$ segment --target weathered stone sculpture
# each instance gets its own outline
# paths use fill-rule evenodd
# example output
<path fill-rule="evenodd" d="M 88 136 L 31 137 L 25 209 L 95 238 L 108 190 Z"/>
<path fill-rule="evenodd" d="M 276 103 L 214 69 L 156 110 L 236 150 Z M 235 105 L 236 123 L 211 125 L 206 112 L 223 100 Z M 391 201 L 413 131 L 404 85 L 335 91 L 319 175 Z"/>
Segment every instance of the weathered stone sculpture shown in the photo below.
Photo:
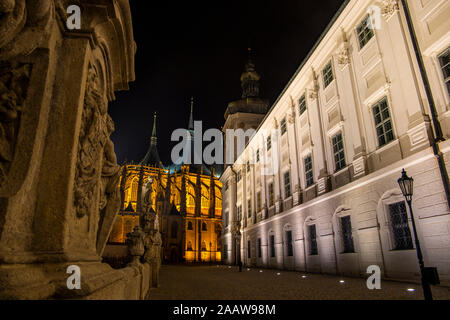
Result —
<path fill-rule="evenodd" d="M 149 268 L 142 268 L 137 272 L 132 268 L 116 270 L 101 262 L 101 256 L 120 205 L 120 194 L 118 188 L 119 171 L 110 135 L 114 130 L 114 125 L 108 113 L 108 102 L 114 99 L 114 91 L 128 89 L 128 82 L 134 81 L 134 56 L 136 48 L 133 38 L 131 16 L 128 0 L 80 0 L 76 1 L 58 0 L 0 0 L 0 282 L 0 299 L 95 298 L 137 299 L 145 296 L 148 287 L 143 280 Z M 81 30 L 67 30 L 67 7 L 74 4 L 81 7 Z M 68 265 L 78 265 L 81 270 L 81 290 L 69 290 L 66 285 Z"/>
<path fill-rule="evenodd" d="M 161 264 L 161 248 L 162 242 L 161 235 L 159 231 L 159 222 L 156 213 L 152 207 L 152 200 L 151 196 L 152 192 L 152 182 L 150 179 L 145 185 L 142 193 L 143 197 L 142 199 L 144 214 L 140 218 L 140 223 L 145 235 L 144 238 L 145 254 L 144 252 L 143 260 L 152 266 L 152 287 L 159 287 L 159 272 Z"/>

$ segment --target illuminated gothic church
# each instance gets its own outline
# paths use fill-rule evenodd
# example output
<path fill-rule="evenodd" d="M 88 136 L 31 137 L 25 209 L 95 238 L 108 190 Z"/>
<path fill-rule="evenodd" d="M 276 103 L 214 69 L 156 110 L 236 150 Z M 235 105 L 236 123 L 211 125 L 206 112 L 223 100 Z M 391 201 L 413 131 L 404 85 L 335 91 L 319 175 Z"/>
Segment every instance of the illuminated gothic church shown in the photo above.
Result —
<path fill-rule="evenodd" d="M 205 165 L 185 164 L 164 167 L 160 159 L 157 147 L 156 124 L 156 115 L 155 113 L 151 139 L 149 148 L 144 158 L 137 164 L 132 163 L 126 164 L 122 167 L 122 175 L 119 183 L 122 197 L 122 208 L 115 222 L 109 240 L 109 244 L 123 244 L 126 240 L 126 234 L 132 231 L 135 226 L 139 224 L 139 217 L 142 212 L 142 206 L 139 195 L 150 176 L 153 180 L 152 189 L 152 205 L 159 218 L 159 224 L 163 242 L 163 260 L 174 262 L 184 261 L 195 262 L 221 261 L 221 236 L 222 222 L 221 217 L 222 207 L 221 190 L 222 184 L 215 175 L 214 170 Z M 191 110 L 188 129 L 193 142 L 193 131 L 194 127 L 193 112 L 193 100 L 191 100 Z"/>

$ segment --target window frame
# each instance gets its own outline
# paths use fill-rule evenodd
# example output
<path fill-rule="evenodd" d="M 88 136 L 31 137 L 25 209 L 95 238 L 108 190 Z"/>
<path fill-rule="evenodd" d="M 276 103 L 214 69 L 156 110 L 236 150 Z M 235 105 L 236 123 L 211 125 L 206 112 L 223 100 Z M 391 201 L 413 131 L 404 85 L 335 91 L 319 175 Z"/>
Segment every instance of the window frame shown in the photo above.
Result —
<path fill-rule="evenodd" d="M 251 203 L 251 199 L 247 199 L 247 218 L 251 218 L 252 214 L 251 208 L 252 209 Z"/>
<path fill-rule="evenodd" d="M 292 257 L 294 255 L 293 250 L 293 237 L 292 230 L 287 230 L 285 231 L 286 239 L 286 254 L 288 257 Z M 290 242 L 289 240 L 290 238 Z"/>
<path fill-rule="evenodd" d="M 335 173 L 347 167 L 346 160 L 344 139 L 342 129 L 335 134 L 331 137 L 331 144 L 333 153 L 333 157 L 335 169 Z M 339 143 L 339 141 L 335 141 L 335 140 L 339 135 L 341 139 L 340 144 L 341 142 L 342 146 L 340 149 L 336 149 Z M 339 158 L 339 160 L 336 159 L 337 155 Z"/>
<path fill-rule="evenodd" d="M 359 48 L 360 50 L 364 48 L 375 35 L 371 21 L 371 17 L 368 13 L 358 25 L 356 28 L 356 34 L 358 41 Z M 360 37 L 363 36 L 363 38 Z"/>
<path fill-rule="evenodd" d="M 317 229 L 316 224 L 309 224 L 311 225 L 307 225 L 308 231 L 308 240 L 309 248 L 308 252 L 310 256 L 314 256 L 319 255 L 318 249 L 317 234 Z M 312 234 L 314 234 L 314 238 L 313 239 Z M 314 233 L 312 233 L 312 230 L 314 230 Z"/>
<path fill-rule="evenodd" d="M 306 188 L 308 188 L 314 185 L 314 174 L 313 167 L 312 154 L 307 154 L 303 159 L 304 168 L 305 176 L 305 182 Z M 307 169 L 308 166 L 307 161 L 308 157 L 310 160 L 309 159 L 310 165 L 310 169 Z"/>
<path fill-rule="evenodd" d="M 271 181 L 268 185 L 268 193 L 269 203 L 269 207 L 271 207 L 275 204 L 274 193 L 274 183 L 272 182 Z"/>
<path fill-rule="evenodd" d="M 373 117 L 373 121 L 378 148 L 383 147 L 396 140 L 396 136 L 394 128 L 392 115 L 387 96 L 384 96 L 371 106 L 372 115 Z M 389 141 L 387 138 L 387 132 L 392 131 L 392 137 Z M 388 118 L 383 116 L 383 111 L 387 111 L 389 116 Z M 386 130 L 384 126 L 388 123 L 390 123 L 390 129 Z M 378 128 L 383 128 L 383 133 L 379 135 Z M 380 138 L 381 136 L 385 139 L 385 143 L 381 143 Z M 381 115 L 380 116 L 380 120 L 377 124 L 377 114 Z M 381 105 L 383 104 L 383 101 L 387 107 L 382 109 Z M 375 112 L 375 108 L 379 108 L 379 112 Z"/>
<path fill-rule="evenodd" d="M 269 236 L 269 240 L 270 258 L 275 258 L 276 256 L 275 240 L 275 236 L 274 234 L 270 234 Z"/>
<path fill-rule="evenodd" d="M 347 214 L 339 217 L 339 222 L 341 234 L 342 248 L 343 249 L 342 253 L 355 253 L 355 241 L 353 236 L 353 232 L 351 220 L 351 216 Z M 350 230 L 346 230 L 349 231 L 345 232 L 343 223 L 344 219 L 348 219 Z M 348 242 L 347 242 L 349 238 L 351 241 L 351 246 L 349 247 L 347 246 Z M 349 237 L 347 236 L 348 232 L 351 235 Z"/>
<path fill-rule="evenodd" d="M 414 250 L 414 243 L 411 230 L 410 223 L 410 218 L 408 214 L 408 210 L 405 200 L 399 201 L 387 204 L 387 213 L 391 235 L 392 240 L 391 247 L 393 251 L 399 251 Z M 397 238 L 397 234 L 394 229 L 393 215 L 391 211 L 391 207 L 399 204 L 403 205 L 404 209 L 404 213 L 407 220 L 402 222 L 407 226 L 402 228 L 407 231 L 406 237 L 407 235 L 409 239 L 408 241 L 409 246 L 399 246 L 399 238 Z M 396 228 L 400 229 L 401 227 Z"/>
<path fill-rule="evenodd" d="M 450 50 L 450 46 L 449 46 L 438 55 L 437 56 L 437 60 L 439 65 L 439 69 L 441 74 L 441 78 L 443 82 L 444 89 L 446 89 L 447 93 L 447 98 L 449 98 L 450 100 L 450 71 L 449 69 L 449 75 L 446 77 L 444 70 L 445 67 L 448 67 L 450 69 Z M 441 60 L 442 56 L 446 55 L 446 53 L 449 57 L 449 62 L 445 65 L 444 66 Z"/>
<path fill-rule="evenodd" d="M 283 177 L 284 186 L 285 198 L 288 198 L 292 196 L 291 185 L 291 179 L 290 170 L 286 170 L 288 171 L 284 172 Z M 286 176 L 288 176 L 288 183 L 286 183 Z"/>
<path fill-rule="evenodd" d="M 299 99 L 298 104 L 299 102 L 299 116 L 300 116 L 304 113 L 306 112 L 307 108 L 306 98 L 306 94 L 303 94 Z M 304 106 L 303 108 L 301 107 Z"/>
<path fill-rule="evenodd" d="M 280 128 L 281 136 L 283 136 L 287 131 L 287 126 L 286 117 L 285 117 L 281 119 L 280 124 Z"/>
<path fill-rule="evenodd" d="M 322 70 L 322 80 L 323 78 L 324 89 L 328 87 L 334 80 L 335 78 L 331 59 L 325 66 Z"/>
<path fill-rule="evenodd" d="M 262 258 L 262 240 L 259 236 L 259 238 L 257 238 L 257 247 L 258 249 L 257 248 L 258 253 L 257 251 L 258 256 L 256 257 L 261 258 Z"/>
<path fill-rule="evenodd" d="M 269 135 L 266 140 L 266 147 L 267 151 L 271 150 L 272 145 L 271 142 L 271 135 Z"/>

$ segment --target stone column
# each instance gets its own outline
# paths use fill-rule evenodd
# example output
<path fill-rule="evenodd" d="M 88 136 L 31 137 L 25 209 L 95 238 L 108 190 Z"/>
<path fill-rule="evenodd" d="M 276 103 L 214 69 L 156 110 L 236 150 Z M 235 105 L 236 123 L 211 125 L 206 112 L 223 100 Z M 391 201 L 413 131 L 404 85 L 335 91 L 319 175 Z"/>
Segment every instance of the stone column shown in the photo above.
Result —
<path fill-rule="evenodd" d="M 124 275 L 101 262 L 101 255 L 120 206 L 120 195 L 118 184 L 120 173 L 110 136 L 115 126 L 108 113 L 108 102 L 114 98 L 114 91 L 128 88 L 128 82 L 134 80 L 134 64 L 135 44 L 133 40 L 129 0 L 81 1 L 81 30 L 66 30 L 67 10 L 65 1 L 59 0 L 9 1 L 10 7 L 0 5 L 0 111 L 3 115 L 0 121 L 0 298 L 31 299 L 70 297 L 125 298 L 124 293 L 112 289 Z M 68 265 L 78 265 L 81 270 L 81 290 L 69 290 L 66 285 L 67 275 L 66 270 Z"/>

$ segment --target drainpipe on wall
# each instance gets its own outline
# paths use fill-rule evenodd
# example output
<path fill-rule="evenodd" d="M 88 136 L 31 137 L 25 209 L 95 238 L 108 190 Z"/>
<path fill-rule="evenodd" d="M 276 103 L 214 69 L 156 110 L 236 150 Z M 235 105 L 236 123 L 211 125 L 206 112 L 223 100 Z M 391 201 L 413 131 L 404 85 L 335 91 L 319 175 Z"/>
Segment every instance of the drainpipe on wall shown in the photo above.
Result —
<path fill-rule="evenodd" d="M 448 173 L 445 165 L 445 161 L 442 153 L 439 147 L 438 142 L 445 140 L 442 131 L 438 117 L 432 93 L 430 87 L 430 85 L 419 46 L 408 6 L 406 0 L 401 0 L 404 11 L 407 24 L 417 61 L 430 109 L 434 131 L 432 131 L 432 146 L 434 154 L 437 159 L 444 188 L 447 200 L 448 207 L 450 208 L 450 197 L 449 192 L 450 190 Z"/>

